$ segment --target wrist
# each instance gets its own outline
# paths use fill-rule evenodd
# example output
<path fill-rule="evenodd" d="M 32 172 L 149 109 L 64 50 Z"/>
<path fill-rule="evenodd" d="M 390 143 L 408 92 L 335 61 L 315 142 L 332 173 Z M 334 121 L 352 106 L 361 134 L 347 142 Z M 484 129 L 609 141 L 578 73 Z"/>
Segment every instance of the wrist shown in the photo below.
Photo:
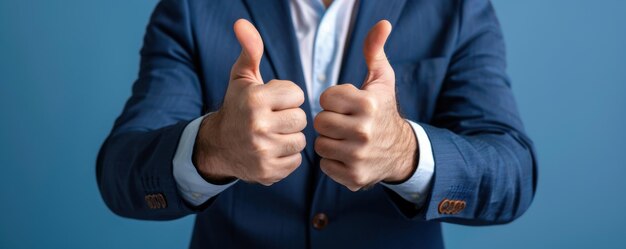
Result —
<path fill-rule="evenodd" d="M 390 171 L 390 175 L 382 181 L 388 183 L 402 183 L 411 177 L 414 173 L 417 167 L 418 150 L 417 141 L 411 126 L 402 118 L 397 140 L 396 138 L 399 153 L 399 157 L 397 160 L 393 160 L 395 167 Z"/>
<path fill-rule="evenodd" d="M 212 114 L 205 116 L 202 121 L 197 135 L 192 157 L 192 161 L 197 171 L 207 182 L 218 185 L 225 184 L 234 181 L 236 177 L 227 172 L 227 167 L 222 167 L 225 165 L 225 161 L 219 156 L 219 137 L 215 135 L 220 133 L 219 124 L 220 114 L 217 112 Z"/>

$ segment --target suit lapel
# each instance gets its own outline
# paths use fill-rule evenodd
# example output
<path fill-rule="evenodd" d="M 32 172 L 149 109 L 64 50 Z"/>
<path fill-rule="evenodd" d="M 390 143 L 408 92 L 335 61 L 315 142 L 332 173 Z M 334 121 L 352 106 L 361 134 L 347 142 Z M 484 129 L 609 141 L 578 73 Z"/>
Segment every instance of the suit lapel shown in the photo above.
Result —
<path fill-rule="evenodd" d="M 363 53 L 363 45 L 365 37 L 371 28 L 380 20 L 387 19 L 394 27 L 404 7 L 405 0 L 375 1 L 359 0 L 358 12 L 347 43 L 341 68 L 339 79 L 339 83 L 350 83 L 360 88 L 367 74 L 367 68 Z M 392 33 L 390 37 L 393 37 L 393 31 Z"/>
<path fill-rule="evenodd" d="M 305 155 L 312 165 L 315 153 L 312 145 L 314 142 L 316 134 L 313 128 L 313 117 L 311 117 L 311 109 L 309 103 L 306 84 L 305 83 L 301 63 L 299 47 L 293 26 L 291 16 L 288 0 L 271 1 L 251 0 L 245 0 L 246 5 L 251 15 L 252 21 L 262 36 L 265 48 L 265 53 L 271 66 L 276 74 L 278 79 L 294 81 L 304 91 L 305 101 L 302 107 L 307 114 L 307 126 L 303 132 L 306 136 L 308 145 L 305 150 Z"/>

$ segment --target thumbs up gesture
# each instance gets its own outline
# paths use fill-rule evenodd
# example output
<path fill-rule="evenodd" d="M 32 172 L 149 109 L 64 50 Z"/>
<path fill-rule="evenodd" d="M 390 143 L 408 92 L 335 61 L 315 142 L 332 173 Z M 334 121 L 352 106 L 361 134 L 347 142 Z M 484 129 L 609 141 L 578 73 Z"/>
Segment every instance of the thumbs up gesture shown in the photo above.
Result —
<path fill-rule="evenodd" d="M 261 36 L 252 24 L 240 18 L 234 25 L 234 32 L 242 48 L 241 54 L 231 69 L 230 79 L 222 107 L 216 112 L 208 116 L 203 120 L 197 136 L 193 159 L 198 170 L 203 177 L 213 182 L 224 182 L 234 178 L 260 183 L 268 186 L 286 177 L 300 165 L 302 160 L 300 152 L 306 147 L 305 135 L 301 132 L 306 126 L 306 114 L 300 107 L 304 101 L 304 92 L 292 81 L 272 80 L 264 84 L 259 67 L 263 53 L 263 42 Z"/>
<path fill-rule="evenodd" d="M 323 110 L 315 117 L 314 127 L 320 135 L 315 142 L 315 150 L 322 158 L 320 164 L 321 170 L 331 178 L 353 191 L 368 187 L 381 181 L 395 182 L 402 181 L 410 177 L 415 168 L 417 143 L 411 127 L 398 113 L 395 92 L 395 77 L 394 72 L 386 57 L 384 50 L 384 45 L 391 31 L 391 24 L 384 20 L 377 23 L 370 31 L 366 38 L 364 46 L 364 53 L 368 71 L 368 75 L 360 90 L 350 84 L 343 84 L 328 88 L 320 97 L 320 103 Z"/>

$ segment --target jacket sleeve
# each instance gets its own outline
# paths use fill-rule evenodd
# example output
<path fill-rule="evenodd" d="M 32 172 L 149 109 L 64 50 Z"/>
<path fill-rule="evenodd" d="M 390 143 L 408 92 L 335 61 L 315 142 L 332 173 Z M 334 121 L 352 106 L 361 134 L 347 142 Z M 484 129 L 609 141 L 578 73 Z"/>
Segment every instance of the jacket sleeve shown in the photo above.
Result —
<path fill-rule="evenodd" d="M 424 206 L 418 208 L 400 200 L 398 196 L 391 196 L 402 212 L 409 218 L 421 219 L 471 225 L 483 225 L 507 223 L 522 215 L 532 202 L 536 186 L 537 172 L 534 152 L 532 142 L 525 134 L 506 73 L 505 47 L 500 27 L 491 4 L 486 0 L 465 1 L 459 11 L 460 25 L 456 49 L 451 58 L 441 92 L 438 97 L 434 116 L 429 124 L 421 123 L 430 139 L 435 162 L 435 171 L 430 196 Z M 465 204 L 460 212 L 440 212 L 440 206 L 446 199 Z"/>
<path fill-rule="evenodd" d="M 177 190 L 176 183 L 172 173 L 173 159 L 181 134 L 190 120 L 201 116 L 203 103 L 201 87 L 196 73 L 197 64 L 194 58 L 194 48 L 186 1 L 166 0 L 159 3 L 153 13 L 145 34 L 141 57 L 140 72 L 132 90 L 132 95 L 127 102 L 122 113 L 115 122 L 113 129 L 101 148 L 97 160 L 96 173 L 100 192 L 106 204 L 114 213 L 126 217 L 141 219 L 161 220 L 174 219 L 192 213 L 194 210 L 186 204 Z"/>

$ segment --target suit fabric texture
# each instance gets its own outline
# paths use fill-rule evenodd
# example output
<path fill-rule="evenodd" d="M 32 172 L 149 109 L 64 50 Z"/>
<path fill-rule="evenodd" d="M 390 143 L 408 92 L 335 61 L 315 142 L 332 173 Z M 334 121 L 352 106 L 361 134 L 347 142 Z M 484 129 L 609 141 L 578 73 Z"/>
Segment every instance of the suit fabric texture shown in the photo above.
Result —
<path fill-rule="evenodd" d="M 196 214 L 195 226 L 190 244 L 190 248 L 444 248 L 440 222 L 470 225 L 486 225 L 507 223 L 519 217 L 529 206 L 534 196 L 537 172 L 532 142 L 526 135 L 515 104 L 506 70 L 505 49 L 501 29 L 490 2 L 485 0 L 448 1 L 430 0 L 360 1 L 355 9 L 353 28 L 348 36 L 339 82 L 360 86 L 366 77 L 367 69 L 362 52 L 364 38 L 371 27 L 384 18 L 394 26 L 384 49 L 395 72 L 399 112 L 406 118 L 420 124 L 425 130 L 431 142 L 436 167 L 430 194 L 424 205 L 415 206 L 379 184 L 366 191 L 351 192 L 322 173 L 319 168 L 319 157 L 312 148 L 316 136 L 308 100 L 301 106 L 307 113 L 308 124 L 304 132 L 308 141 L 301 166 L 285 179 L 269 187 L 240 181 L 197 208 L 187 204 L 178 192 L 172 172 L 172 162 L 182 131 L 190 121 L 220 107 L 228 84 L 230 69 L 241 50 L 232 30 L 233 23 L 240 18 L 250 20 L 258 29 L 264 41 L 265 51 L 260 67 L 264 80 L 280 79 L 293 81 L 306 91 L 295 34 L 291 20 L 288 1 L 250 0 L 163 0 L 157 6 L 146 29 L 139 73 L 130 97 L 100 151 L 97 161 L 97 180 L 103 199 L 112 211 L 124 217 L 152 220 L 169 220 Z M 462 200 L 464 209 L 453 212 L 441 212 L 441 204 L 446 200 Z M 315 229 L 310 222 L 319 213 L 324 213 L 328 220 L 324 229 Z"/>

